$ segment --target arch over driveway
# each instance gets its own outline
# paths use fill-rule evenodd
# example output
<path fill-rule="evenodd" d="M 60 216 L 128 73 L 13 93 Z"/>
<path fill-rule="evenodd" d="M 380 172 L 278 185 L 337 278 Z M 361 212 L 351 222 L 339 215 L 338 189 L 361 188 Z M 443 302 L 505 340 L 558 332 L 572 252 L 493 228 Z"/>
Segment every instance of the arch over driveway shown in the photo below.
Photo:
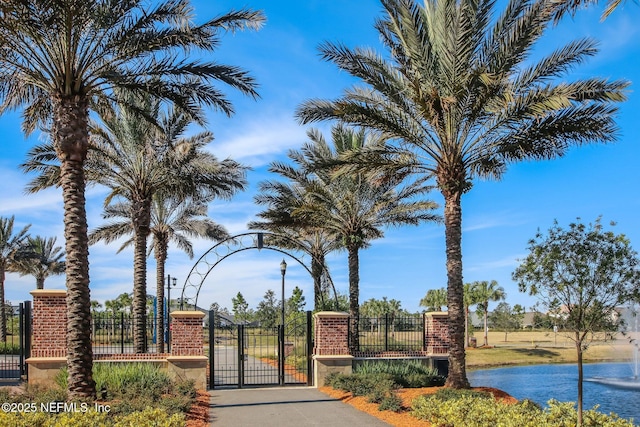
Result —
<path fill-rule="evenodd" d="M 201 288 L 205 280 L 213 269 L 221 262 L 232 255 L 244 251 L 254 249 L 260 250 L 264 249 L 279 252 L 293 259 L 306 269 L 313 279 L 310 263 L 311 258 L 303 246 L 293 239 L 283 235 L 267 232 L 250 232 L 236 235 L 218 243 L 202 255 L 192 268 L 183 286 L 181 297 L 181 301 L 187 301 L 189 305 L 197 306 L 198 299 Z M 333 291 L 336 310 L 338 302 L 337 294 L 327 268 L 323 265 L 323 276 Z M 301 255 L 297 256 L 275 244 L 279 241 L 285 241 L 287 245 Z"/>

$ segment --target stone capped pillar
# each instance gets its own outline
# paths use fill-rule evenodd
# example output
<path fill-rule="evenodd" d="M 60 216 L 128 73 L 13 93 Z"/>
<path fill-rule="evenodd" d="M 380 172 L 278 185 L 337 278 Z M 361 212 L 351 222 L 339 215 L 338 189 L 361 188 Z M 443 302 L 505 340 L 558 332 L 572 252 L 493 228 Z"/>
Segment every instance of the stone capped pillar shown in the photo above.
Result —
<path fill-rule="evenodd" d="M 318 387 L 324 386 L 326 376 L 333 372 L 348 374 L 352 374 L 352 363 L 354 358 L 350 353 L 348 343 L 349 317 L 349 313 L 333 312 L 319 312 L 314 315 L 314 327 L 315 333 L 313 357 L 314 363 L 314 385 Z"/>
<path fill-rule="evenodd" d="M 171 355 L 167 357 L 168 367 L 168 374 L 173 379 L 185 380 L 190 379 L 194 380 L 196 388 L 201 389 L 206 389 L 207 379 L 206 370 L 208 359 L 204 354 L 203 346 L 204 344 L 203 320 L 205 313 L 198 311 L 176 311 L 171 313 L 172 322 L 171 325 Z"/>
<path fill-rule="evenodd" d="M 67 321 L 66 290 L 57 290 L 44 289 L 30 291 L 33 298 L 31 355 L 27 360 L 29 383 L 33 384 L 52 385 L 57 372 L 66 365 L 66 333 Z"/>
<path fill-rule="evenodd" d="M 425 314 L 425 348 L 428 353 L 437 354 L 447 354 L 449 351 L 449 344 L 450 344 L 448 327 L 449 321 L 447 312 L 431 312 Z"/>

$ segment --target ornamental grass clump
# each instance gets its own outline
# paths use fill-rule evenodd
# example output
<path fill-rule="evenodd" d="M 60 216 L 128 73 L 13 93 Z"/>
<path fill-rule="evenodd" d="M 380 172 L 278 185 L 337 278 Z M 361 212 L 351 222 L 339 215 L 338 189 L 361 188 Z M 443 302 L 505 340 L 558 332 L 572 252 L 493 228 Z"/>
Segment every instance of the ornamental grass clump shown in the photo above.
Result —
<path fill-rule="evenodd" d="M 409 388 L 416 388 L 436 386 L 440 386 L 444 384 L 446 378 L 438 374 L 437 369 L 427 366 L 419 360 L 380 360 L 376 361 L 365 361 L 359 364 L 354 367 L 354 373 L 363 374 L 387 374 L 391 376 L 396 384 L 402 387 Z"/>

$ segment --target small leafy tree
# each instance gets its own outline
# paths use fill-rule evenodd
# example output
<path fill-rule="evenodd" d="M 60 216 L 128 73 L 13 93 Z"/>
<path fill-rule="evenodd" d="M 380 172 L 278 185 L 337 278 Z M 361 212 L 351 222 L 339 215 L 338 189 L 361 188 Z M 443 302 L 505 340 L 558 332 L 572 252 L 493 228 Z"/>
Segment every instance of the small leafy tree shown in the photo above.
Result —
<path fill-rule="evenodd" d="M 489 322 L 494 329 L 503 330 L 505 334 L 504 342 L 507 342 L 508 332 L 514 330 L 522 328 L 522 323 L 524 316 L 524 309 L 521 305 L 517 304 L 512 308 L 507 302 L 501 302 L 492 313 L 488 317 Z"/>
<path fill-rule="evenodd" d="M 269 289 L 265 294 L 262 301 L 258 304 L 256 314 L 256 320 L 258 320 L 263 328 L 274 328 L 278 322 L 278 317 L 280 302 L 276 297 L 274 290 Z"/>
<path fill-rule="evenodd" d="M 244 323 L 248 322 L 249 306 L 247 302 L 241 292 L 238 292 L 236 297 L 232 298 L 232 308 L 236 323 Z"/>
<path fill-rule="evenodd" d="M 545 235 L 540 231 L 529 242 L 529 254 L 512 275 L 522 291 L 537 296 L 541 304 L 548 307 L 560 307 L 565 329 L 568 333 L 568 338 L 575 342 L 578 368 L 578 425 L 582 426 L 582 398 L 583 376 L 582 361 L 583 351 L 587 349 L 593 332 L 607 330 L 620 324 L 621 320 L 615 311 L 616 307 L 637 299 L 640 295 L 640 262 L 628 239 L 623 235 L 604 230 L 599 217 L 594 223 L 586 225 L 578 221 L 570 224 L 568 230 L 561 228 L 556 220 Z"/>

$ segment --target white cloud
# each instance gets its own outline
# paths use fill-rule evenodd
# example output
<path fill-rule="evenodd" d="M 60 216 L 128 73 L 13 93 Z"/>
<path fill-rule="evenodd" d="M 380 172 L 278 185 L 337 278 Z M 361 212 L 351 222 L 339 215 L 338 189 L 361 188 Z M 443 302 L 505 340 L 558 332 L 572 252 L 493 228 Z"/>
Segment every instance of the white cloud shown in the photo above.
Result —
<path fill-rule="evenodd" d="M 298 148 L 306 139 L 306 130 L 301 126 L 297 124 L 291 114 L 272 114 L 252 118 L 244 123 L 236 123 L 233 133 L 229 133 L 224 137 L 217 138 L 211 146 L 212 152 L 221 159 L 229 157 L 242 163 L 254 167 L 264 165 L 272 161 L 275 156 L 290 148 Z"/>

